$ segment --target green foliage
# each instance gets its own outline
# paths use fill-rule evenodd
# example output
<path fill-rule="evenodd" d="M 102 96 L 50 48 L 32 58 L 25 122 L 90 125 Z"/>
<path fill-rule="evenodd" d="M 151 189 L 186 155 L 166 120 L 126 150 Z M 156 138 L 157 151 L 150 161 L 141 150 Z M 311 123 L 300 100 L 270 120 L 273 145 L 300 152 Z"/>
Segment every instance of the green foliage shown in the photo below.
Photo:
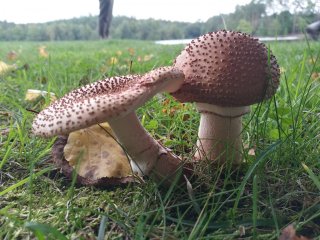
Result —
<path fill-rule="evenodd" d="M 239 25 L 237 26 L 237 30 L 245 33 L 250 33 L 248 34 L 252 33 L 253 29 L 250 23 L 251 22 L 246 21 L 248 20 L 241 19 L 239 22 Z"/>
<path fill-rule="evenodd" d="M 38 240 L 46 240 L 50 239 L 55 240 L 53 239 L 62 240 L 67 240 L 67 238 L 57 230 L 49 225 L 45 224 L 41 224 L 32 222 L 27 222 L 25 225 L 26 228 L 30 230 L 31 230 Z"/>

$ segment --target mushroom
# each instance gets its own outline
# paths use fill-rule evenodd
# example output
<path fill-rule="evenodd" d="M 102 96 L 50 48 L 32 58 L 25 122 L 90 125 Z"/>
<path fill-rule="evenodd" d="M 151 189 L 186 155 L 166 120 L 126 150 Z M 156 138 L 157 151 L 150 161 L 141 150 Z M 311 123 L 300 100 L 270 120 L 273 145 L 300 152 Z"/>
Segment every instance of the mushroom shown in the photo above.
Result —
<path fill-rule="evenodd" d="M 184 102 L 195 102 L 197 109 L 201 114 L 200 123 L 198 134 L 197 149 L 194 156 L 195 160 L 206 159 L 212 160 L 215 163 L 225 163 L 229 158 L 233 164 L 237 165 L 241 163 L 242 147 L 241 135 L 242 129 L 242 115 L 249 113 L 249 105 L 260 102 L 273 96 L 279 84 L 280 71 L 276 59 L 269 49 L 262 43 L 248 35 L 243 33 L 221 30 L 222 31 L 208 33 L 196 39 L 192 40 L 175 60 L 174 67 L 183 71 L 185 75 L 185 80 L 181 88 L 172 94 L 177 100 Z"/>
<path fill-rule="evenodd" d="M 158 177 L 166 177 L 175 172 L 181 164 L 181 160 L 168 149 L 164 147 L 151 137 L 141 125 L 134 111 L 157 93 L 164 91 L 172 92 L 178 90 L 184 79 L 184 74 L 180 70 L 170 67 L 162 67 L 154 70 L 144 75 L 130 75 L 117 77 L 113 77 L 93 83 L 72 91 L 39 113 L 33 122 L 32 130 L 35 135 L 46 137 L 57 135 L 66 135 L 75 130 L 85 128 L 94 124 L 108 121 L 116 137 L 128 153 L 131 158 L 131 165 L 134 172 L 143 175 L 150 175 L 153 173 Z"/>

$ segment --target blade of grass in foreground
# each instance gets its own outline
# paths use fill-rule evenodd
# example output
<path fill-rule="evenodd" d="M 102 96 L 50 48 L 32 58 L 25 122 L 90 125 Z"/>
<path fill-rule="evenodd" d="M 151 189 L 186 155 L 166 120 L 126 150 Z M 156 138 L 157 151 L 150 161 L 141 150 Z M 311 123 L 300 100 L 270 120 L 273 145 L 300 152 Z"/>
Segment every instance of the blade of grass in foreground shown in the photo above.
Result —
<path fill-rule="evenodd" d="M 103 215 L 100 223 L 99 228 L 97 240 L 104 240 L 105 235 L 106 225 L 108 221 L 108 217 L 104 215 Z"/>
<path fill-rule="evenodd" d="M 309 176 L 312 180 L 319 190 L 320 192 L 320 178 L 316 176 L 313 172 L 308 166 L 303 163 L 301 163 L 304 169 L 308 174 Z"/>
<path fill-rule="evenodd" d="M 11 191 L 29 182 L 30 180 L 30 176 L 26 177 L 28 178 L 25 178 L 22 180 L 18 182 L 17 183 L 10 186 L 4 190 L 0 192 L 0 196 L 2 196 Z M 46 168 L 32 175 L 34 176 L 31 177 L 38 177 L 51 170 L 52 170 L 52 167 L 47 167 L 49 168 Z"/>
<path fill-rule="evenodd" d="M 8 158 L 9 157 L 11 152 L 17 141 L 16 141 L 17 139 L 15 138 L 7 149 L 5 154 L 3 158 L 0 163 L 0 171 L 6 162 L 7 162 Z M 8 138 L 8 142 L 10 142 L 10 138 Z"/>
<path fill-rule="evenodd" d="M 257 179 L 257 175 L 254 175 L 253 180 L 253 194 L 252 198 L 253 204 L 252 214 L 253 230 L 253 238 L 255 239 L 257 236 L 257 228 L 256 230 L 257 225 L 258 207 L 258 192 Z"/>
<path fill-rule="evenodd" d="M 268 148 L 255 162 L 249 169 L 246 174 L 240 186 L 239 185 L 239 190 L 237 195 L 233 209 L 235 215 L 235 213 L 237 208 L 241 197 L 244 191 L 246 183 L 247 183 L 250 177 L 258 166 L 259 165 L 263 162 L 265 161 L 266 157 L 270 152 L 274 151 L 277 146 L 280 145 L 281 141 L 280 140 L 268 147 Z"/>
<path fill-rule="evenodd" d="M 43 240 L 48 239 L 48 235 L 49 235 L 55 239 L 62 240 L 67 240 L 67 238 L 55 228 L 51 227 L 50 225 L 37 223 L 33 222 L 27 222 L 25 225 L 26 228 L 32 231 L 37 238 L 39 240 Z"/>

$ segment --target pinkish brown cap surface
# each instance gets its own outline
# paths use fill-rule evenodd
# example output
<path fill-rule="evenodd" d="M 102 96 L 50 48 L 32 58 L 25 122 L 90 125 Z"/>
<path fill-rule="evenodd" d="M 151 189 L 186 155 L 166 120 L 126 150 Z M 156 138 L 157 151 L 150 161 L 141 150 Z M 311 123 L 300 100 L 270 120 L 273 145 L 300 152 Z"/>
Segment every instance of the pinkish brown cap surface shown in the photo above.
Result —
<path fill-rule="evenodd" d="M 176 59 L 174 66 L 183 71 L 186 78 L 181 88 L 172 94 L 176 99 L 182 102 L 196 102 L 212 104 L 229 107 L 247 106 L 269 98 L 274 95 L 279 84 L 280 71 L 276 59 L 264 44 L 246 34 L 224 30 L 205 34 L 194 40 L 189 44 Z"/>
<path fill-rule="evenodd" d="M 175 82 L 181 83 L 184 78 L 184 74 L 178 69 L 170 67 L 162 67 L 154 70 L 144 75 L 132 75 L 117 77 L 113 77 L 84 86 L 69 93 L 52 104 L 47 108 L 40 112 L 33 121 L 32 130 L 35 135 L 39 135 L 44 137 L 48 137 L 56 135 L 65 135 L 75 130 L 88 127 L 94 124 L 123 117 L 128 114 L 134 111 L 157 93 L 164 90 L 171 84 L 179 86 Z"/>

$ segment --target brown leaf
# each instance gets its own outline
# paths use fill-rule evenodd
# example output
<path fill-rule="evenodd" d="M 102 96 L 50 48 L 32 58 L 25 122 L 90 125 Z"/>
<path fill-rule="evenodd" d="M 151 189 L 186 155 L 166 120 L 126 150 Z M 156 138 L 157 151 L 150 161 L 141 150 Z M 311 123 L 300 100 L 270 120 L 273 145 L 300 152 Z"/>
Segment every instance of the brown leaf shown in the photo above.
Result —
<path fill-rule="evenodd" d="M 317 81 L 315 80 L 319 80 L 320 78 L 320 73 L 318 72 L 313 72 L 311 76 L 311 79 Z"/>
<path fill-rule="evenodd" d="M 37 49 L 39 50 L 39 54 L 41 57 L 48 58 L 49 54 L 46 49 L 46 46 L 41 46 Z"/>
<path fill-rule="evenodd" d="M 168 99 L 165 99 L 162 103 L 164 106 L 169 105 L 171 101 L 171 100 L 167 98 Z"/>
<path fill-rule="evenodd" d="M 68 141 L 64 148 L 64 155 L 69 164 L 75 168 L 80 176 L 94 180 L 106 177 L 114 177 L 119 178 L 131 175 L 131 168 L 127 157 L 121 147 L 107 132 L 112 133 L 110 126 L 106 123 L 102 124 L 104 130 L 98 125 L 94 125 L 88 128 L 76 131 L 69 134 Z"/>
<path fill-rule="evenodd" d="M 128 48 L 128 51 L 131 56 L 132 56 L 136 53 L 135 52 L 134 48 Z"/>
<path fill-rule="evenodd" d="M 190 114 L 187 113 L 186 112 L 183 116 L 182 120 L 185 121 L 189 120 L 190 118 Z"/>
<path fill-rule="evenodd" d="M 13 61 L 17 59 L 18 55 L 15 51 L 11 50 L 13 51 L 8 52 L 6 57 L 8 61 Z"/>
<path fill-rule="evenodd" d="M 16 66 L 14 65 L 9 65 L 2 61 L 0 61 L 0 75 L 3 74 L 7 73 L 8 72 L 16 69 Z"/>
<path fill-rule="evenodd" d="M 106 177 L 94 180 L 77 175 L 79 174 L 74 174 L 74 168 L 70 166 L 68 161 L 64 158 L 63 153 L 64 148 L 67 143 L 68 136 L 59 136 L 56 140 L 52 148 L 52 161 L 69 180 L 75 180 L 77 185 L 92 186 L 101 187 L 103 188 L 113 186 L 125 185 L 129 183 L 134 183 L 143 182 L 143 179 L 136 177 L 138 176 L 132 175 L 127 177 L 119 178 L 114 177 L 110 178 Z"/>

